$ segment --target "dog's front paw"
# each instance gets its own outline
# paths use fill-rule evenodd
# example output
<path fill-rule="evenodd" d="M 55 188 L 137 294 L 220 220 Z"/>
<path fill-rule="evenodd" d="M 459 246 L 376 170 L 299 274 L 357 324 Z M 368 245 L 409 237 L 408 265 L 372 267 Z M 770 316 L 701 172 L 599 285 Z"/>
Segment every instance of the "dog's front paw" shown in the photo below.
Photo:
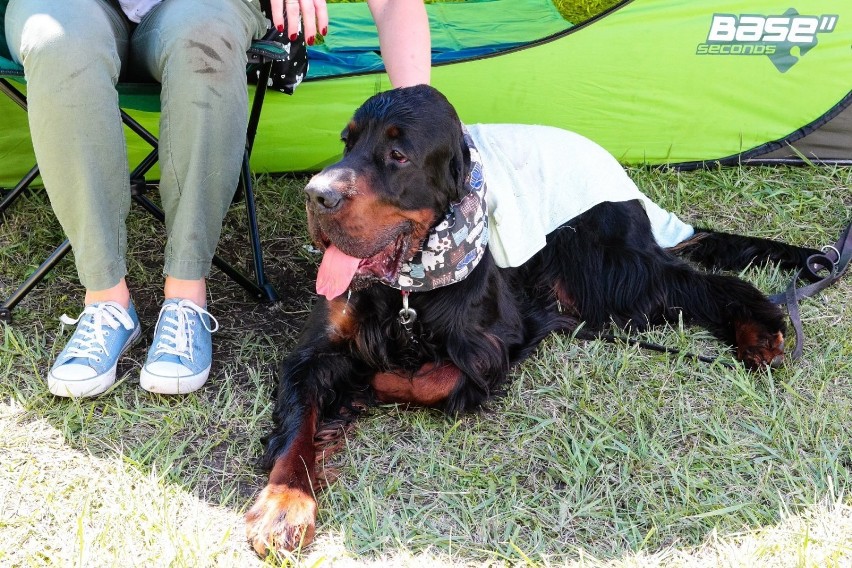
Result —
<path fill-rule="evenodd" d="M 775 368 L 782 365 L 784 357 L 784 336 L 782 331 L 769 331 L 763 326 L 755 322 L 745 322 L 736 324 L 736 343 L 737 357 L 747 367 L 751 369 L 757 369 L 769 366 Z"/>
<path fill-rule="evenodd" d="M 308 544 L 314 539 L 317 505 L 313 496 L 299 489 L 281 485 L 268 485 L 261 493 L 254 504 L 245 516 L 247 537 L 254 549 L 261 557 L 265 557 L 267 553 L 281 550 L 292 551 Z"/>

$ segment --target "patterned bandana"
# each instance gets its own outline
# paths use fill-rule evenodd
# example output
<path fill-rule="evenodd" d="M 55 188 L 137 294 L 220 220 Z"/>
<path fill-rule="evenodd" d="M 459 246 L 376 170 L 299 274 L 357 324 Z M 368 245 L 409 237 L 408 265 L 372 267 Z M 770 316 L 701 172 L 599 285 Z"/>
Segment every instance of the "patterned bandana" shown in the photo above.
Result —
<path fill-rule="evenodd" d="M 396 282 L 385 284 L 405 292 L 427 291 L 454 283 L 464 279 L 477 265 L 484 255 L 489 235 L 485 198 L 486 186 L 482 173 L 481 159 L 466 128 L 462 124 L 464 140 L 470 150 L 471 168 L 464 185 L 468 192 L 459 202 L 451 205 L 450 210 L 438 225 L 433 228 L 411 260 L 404 262 Z"/>

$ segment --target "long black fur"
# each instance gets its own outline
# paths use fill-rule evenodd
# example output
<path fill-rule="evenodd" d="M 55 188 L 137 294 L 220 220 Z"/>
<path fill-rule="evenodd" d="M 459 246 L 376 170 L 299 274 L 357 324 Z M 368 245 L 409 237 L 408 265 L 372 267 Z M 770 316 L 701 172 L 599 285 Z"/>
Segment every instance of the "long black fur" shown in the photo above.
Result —
<path fill-rule="evenodd" d="M 288 426 L 299 419 L 303 404 L 317 404 L 323 417 L 335 413 L 340 406 L 369 395 L 371 378 L 377 371 L 398 370 L 413 372 L 428 362 L 452 361 L 464 374 L 464 380 L 443 406 L 450 413 L 476 408 L 498 392 L 511 367 L 529 355 L 546 335 L 557 330 L 571 331 L 582 320 L 588 329 L 599 329 L 611 323 L 639 328 L 676 320 L 681 313 L 687 322 L 703 326 L 729 345 L 735 341 L 732 320 L 753 320 L 772 330 L 784 331 L 783 313 L 750 284 L 734 276 L 701 272 L 655 243 L 647 216 L 639 202 L 606 202 L 573 219 L 548 237 L 547 246 L 520 268 L 499 269 L 488 255 L 465 280 L 451 286 L 411 295 L 410 302 L 419 315 L 412 342 L 398 320 L 401 292 L 378 283 L 353 293 L 349 301 L 362 329 L 357 342 L 333 343 L 327 336 L 326 300 L 319 298 L 299 343 L 281 367 L 279 396 L 274 415 L 278 426 L 267 447 L 266 460 L 268 466 L 286 445 Z M 435 182 L 430 190 L 439 213 L 460 196 L 463 177 L 458 170 L 469 162 L 454 110 L 434 90 L 420 87 L 376 95 L 357 111 L 352 122 L 362 129 L 361 137 L 368 138 L 388 124 L 401 125 L 410 135 L 424 137 L 445 134 L 426 163 L 434 171 L 426 176 Z M 677 252 L 687 258 L 716 269 L 739 270 L 751 263 L 773 261 L 788 267 L 801 266 L 815 250 L 759 238 L 698 229 L 694 238 Z M 573 298 L 572 310 L 560 311 L 552 285 L 558 281 Z M 371 148 L 357 147 L 348 131 L 347 157 L 355 150 L 368 155 Z"/>
<path fill-rule="evenodd" d="M 466 279 L 453 285 L 410 295 L 410 304 L 419 316 L 410 332 L 398 320 L 401 292 L 377 282 L 353 291 L 346 307 L 357 320 L 357 335 L 344 341 L 329 335 L 329 302 L 319 297 L 298 344 L 282 365 L 272 433 L 264 457 L 267 468 L 286 453 L 291 440 L 313 407 L 320 422 L 356 400 L 371 400 L 371 380 L 377 372 L 396 371 L 413 377 L 426 363 L 451 362 L 463 375 L 441 407 L 451 414 L 477 408 L 501 391 L 511 367 L 526 358 L 550 332 L 575 330 L 581 320 L 589 330 L 600 329 L 610 324 L 643 328 L 682 317 L 688 322 L 707 328 L 720 340 L 735 346 L 741 323 L 758 338 L 758 347 L 786 329 L 782 312 L 752 285 L 734 276 L 698 271 L 677 254 L 713 268 L 738 270 L 752 262 L 772 261 L 800 267 L 813 250 L 766 240 L 701 229 L 675 253 L 658 247 L 652 235 L 649 221 L 639 201 L 599 204 L 549 235 L 546 246 L 521 268 L 499 269 L 488 253 Z M 367 179 L 377 198 L 402 210 L 433 207 L 436 222 L 451 202 L 460 199 L 469 158 L 454 109 L 436 90 L 423 86 L 378 94 L 361 107 L 344 133 L 346 148 L 344 159 L 329 168 L 345 170 L 347 176 Z M 410 165 L 391 164 L 382 158 L 389 125 L 405 134 L 393 140 L 411 154 Z M 348 197 L 336 194 L 335 208 Z M 744 357 L 749 366 L 760 366 Z"/>

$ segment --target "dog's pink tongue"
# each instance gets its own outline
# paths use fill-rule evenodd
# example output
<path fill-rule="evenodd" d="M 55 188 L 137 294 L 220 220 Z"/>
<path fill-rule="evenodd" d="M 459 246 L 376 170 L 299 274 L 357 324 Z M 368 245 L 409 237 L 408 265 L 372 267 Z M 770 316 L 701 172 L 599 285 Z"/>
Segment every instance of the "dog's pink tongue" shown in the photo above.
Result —
<path fill-rule="evenodd" d="M 347 255 L 341 251 L 334 245 L 330 245 L 325 251 L 318 272 L 316 286 L 317 293 L 324 296 L 329 300 L 341 295 L 349 286 L 359 266 L 361 259 Z"/>

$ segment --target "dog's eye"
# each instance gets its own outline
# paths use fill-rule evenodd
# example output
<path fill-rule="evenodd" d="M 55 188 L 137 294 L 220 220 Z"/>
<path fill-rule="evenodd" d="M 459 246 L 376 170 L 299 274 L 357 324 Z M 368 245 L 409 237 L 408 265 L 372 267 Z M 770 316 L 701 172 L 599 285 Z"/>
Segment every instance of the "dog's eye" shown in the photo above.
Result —
<path fill-rule="evenodd" d="M 400 152 L 396 150 L 391 150 L 390 155 L 391 159 L 399 163 L 404 163 L 408 162 L 408 161 L 407 157 Z"/>

